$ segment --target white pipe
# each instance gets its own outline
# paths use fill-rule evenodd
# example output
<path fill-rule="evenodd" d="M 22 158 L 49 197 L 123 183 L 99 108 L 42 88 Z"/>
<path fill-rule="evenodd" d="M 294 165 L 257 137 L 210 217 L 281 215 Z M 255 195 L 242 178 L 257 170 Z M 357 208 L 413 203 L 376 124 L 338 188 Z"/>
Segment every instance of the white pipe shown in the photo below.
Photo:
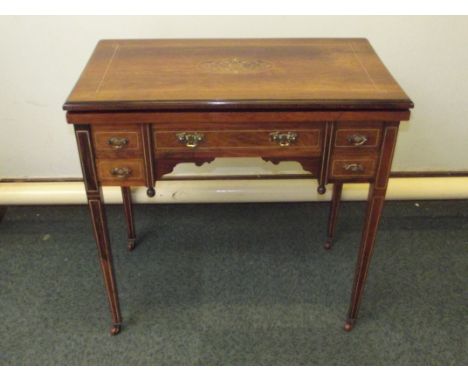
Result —
<path fill-rule="evenodd" d="M 158 181 L 156 185 L 157 194 L 154 198 L 146 197 L 146 188 L 138 188 L 132 189 L 133 199 L 136 203 L 217 203 L 240 202 L 289 202 L 312 201 L 325 201 L 330 199 L 332 185 L 329 186 L 325 195 L 320 195 L 316 192 L 317 181 L 309 179 L 265 179 L 263 180 L 222 180 Z M 85 188 L 81 182 L 22 182 L 8 183 L 0 183 L 0 205 L 72 204 L 86 204 Z M 444 177 L 442 178 L 394 178 L 390 180 L 387 199 L 400 200 L 448 199 L 468 199 L 468 177 Z M 368 184 L 346 184 L 343 190 L 343 200 L 365 200 L 367 196 Z M 119 187 L 104 187 L 104 198 L 106 203 L 122 203 L 121 195 Z"/>

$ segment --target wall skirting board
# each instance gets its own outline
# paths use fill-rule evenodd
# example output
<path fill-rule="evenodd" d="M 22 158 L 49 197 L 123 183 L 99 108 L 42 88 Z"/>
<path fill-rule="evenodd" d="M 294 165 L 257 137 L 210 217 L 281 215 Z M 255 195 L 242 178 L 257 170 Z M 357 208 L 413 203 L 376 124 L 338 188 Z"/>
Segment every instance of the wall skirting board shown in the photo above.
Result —
<path fill-rule="evenodd" d="M 132 189 L 133 200 L 137 203 L 205 203 L 212 202 L 216 203 L 243 202 L 284 202 L 325 201 L 330 200 L 332 185 L 328 187 L 326 194 L 320 195 L 316 192 L 317 184 L 316 180 L 299 178 L 286 181 L 282 179 L 267 179 L 242 180 L 238 179 L 192 180 L 174 180 L 158 181 L 156 185 L 157 192 L 154 198 L 147 198 L 145 188 L 138 188 Z M 0 205 L 79 204 L 87 203 L 83 184 L 80 179 L 38 179 L 34 180 L 4 179 L 0 181 Z M 468 173 L 423 173 L 402 173 L 393 175 L 390 181 L 387 196 L 387 200 L 464 199 L 468 199 Z M 343 200 L 365 200 L 367 196 L 368 184 L 346 184 L 343 190 Z M 122 203 L 121 194 L 119 187 L 104 187 L 104 198 L 107 203 Z"/>

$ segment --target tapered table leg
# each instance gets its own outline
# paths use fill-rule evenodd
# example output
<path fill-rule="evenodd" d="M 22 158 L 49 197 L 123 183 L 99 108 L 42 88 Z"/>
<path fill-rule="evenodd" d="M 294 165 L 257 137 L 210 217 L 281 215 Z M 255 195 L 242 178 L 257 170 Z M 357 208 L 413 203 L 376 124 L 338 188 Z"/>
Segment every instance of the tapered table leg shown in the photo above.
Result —
<path fill-rule="evenodd" d="M 356 267 L 352 291 L 350 306 L 344 328 L 347 331 L 352 330 L 357 318 L 360 305 L 363 296 L 364 288 L 370 264 L 379 223 L 381 218 L 388 182 L 398 129 L 398 123 L 387 123 L 385 127 L 378 167 L 376 173 L 374 182 L 370 184 L 364 227 L 362 233 L 361 242 Z"/>
<path fill-rule="evenodd" d="M 373 251 L 376 236 L 383 208 L 385 197 L 385 190 L 376 190 L 372 184 L 369 193 L 367 210 L 365 220 L 365 224 L 362 235 L 360 248 L 356 267 L 353 285 L 351 301 L 344 329 L 349 332 L 352 329 L 358 314 L 360 303 L 362 299 L 364 288 Z"/>
<path fill-rule="evenodd" d="M 330 210 L 328 224 L 328 228 L 327 239 L 324 246 L 325 249 L 330 249 L 332 246 L 332 242 L 334 235 L 335 231 L 338 212 L 340 204 L 343 184 L 340 182 L 334 183 Z"/>
<path fill-rule="evenodd" d="M 123 203 L 124 210 L 127 227 L 128 246 L 127 246 L 129 251 L 131 251 L 135 248 L 136 242 L 136 234 L 134 224 L 134 220 L 132 203 L 131 196 L 131 191 L 129 187 L 121 187 Z"/>
<path fill-rule="evenodd" d="M 114 335 L 119 333 L 121 329 L 122 321 L 119 304 L 117 288 L 115 278 L 109 237 L 101 190 L 99 184 L 96 171 L 91 136 L 91 127 L 88 125 L 75 125 L 75 130 L 86 192 L 92 223 L 94 235 L 97 245 L 100 264 L 105 286 L 112 318 L 111 334 Z"/>

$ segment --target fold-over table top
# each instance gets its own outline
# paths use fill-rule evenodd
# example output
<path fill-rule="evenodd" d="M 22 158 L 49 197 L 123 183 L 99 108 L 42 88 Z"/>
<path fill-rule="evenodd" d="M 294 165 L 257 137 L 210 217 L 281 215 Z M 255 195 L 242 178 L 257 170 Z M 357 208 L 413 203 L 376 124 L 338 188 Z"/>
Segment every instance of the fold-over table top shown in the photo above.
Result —
<path fill-rule="evenodd" d="M 104 40 L 99 42 L 76 85 L 64 105 L 64 110 L 75 111 L 190 110 L 194 109 L 215 110 L 224 109 L 344 109 L 375 110 L 408 109 L 414 105 L 385 67 L 366 39 L 186 39 L 182 40 Z"/>

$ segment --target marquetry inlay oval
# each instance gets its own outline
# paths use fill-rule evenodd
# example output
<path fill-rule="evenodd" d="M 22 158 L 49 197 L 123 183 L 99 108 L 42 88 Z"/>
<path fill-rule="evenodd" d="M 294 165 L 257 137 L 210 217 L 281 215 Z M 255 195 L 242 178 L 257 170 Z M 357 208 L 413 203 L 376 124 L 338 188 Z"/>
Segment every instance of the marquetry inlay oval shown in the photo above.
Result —
<path fill-rule="evenodd" d="M 245 59 L 234 57 L 232 58 L 227 58 L 216 60 L 207 61 L 200 63 L 200 69 L 206 72 L 223 73 L 233 74 L 250 73 L 256 73 L 265 71 L 270 69 L 274 66 L 270 62 L 258 59 Z"/>

